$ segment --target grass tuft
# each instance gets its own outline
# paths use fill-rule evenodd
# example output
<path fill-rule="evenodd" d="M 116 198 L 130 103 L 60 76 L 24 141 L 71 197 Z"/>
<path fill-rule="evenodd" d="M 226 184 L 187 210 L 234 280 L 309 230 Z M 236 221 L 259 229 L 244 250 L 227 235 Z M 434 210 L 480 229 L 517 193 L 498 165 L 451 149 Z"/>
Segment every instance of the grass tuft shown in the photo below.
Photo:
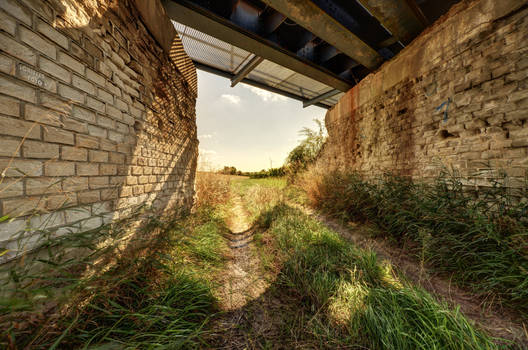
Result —
<path fill-rule="evenodd" d="M 476 294 L 499 300 L 504 304 L 512 306 L 523 312 L 528 313 L 528 227 L 528 191 L 522 188 L 514 197 L 508 189 L 497 182 L 493 188 L 476 193 L 469 192 L 457 177 L 447 174 L 439 178 L 432 184 L 414 183 L 405 178 L 387 175 L 375 181 L 367 181 L 355 173 L 333 172 L 320 177 L 307 189 L 312 203 L 323 211 L 346 221 L 359 221 L 375 223 L 380 229 L 380 233 L 387 235 L 441 273 L 452 273 L 453 280 L 472 289 Z"/>

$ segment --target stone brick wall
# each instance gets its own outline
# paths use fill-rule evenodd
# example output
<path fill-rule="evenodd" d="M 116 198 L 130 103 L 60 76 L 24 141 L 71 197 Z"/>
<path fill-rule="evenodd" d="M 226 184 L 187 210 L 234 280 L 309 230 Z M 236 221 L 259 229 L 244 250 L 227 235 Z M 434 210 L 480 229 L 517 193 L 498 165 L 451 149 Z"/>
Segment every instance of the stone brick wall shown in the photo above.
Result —
<path fill-rule="evenodd" d="M 173 42 L 175 53 L 167 47 L 167 34 L 175 33 L 170 24 L 166 18 L 158 18 L 158 23 L 144 23 L 145 13 L 139 13 L 133 0 L 0 0 L 0 218 L 0 248 L 10 248 L 10 257 L 22 249 L 29 249 L 38 238 L 35 229 L 57 229 L 57 234 L 94 228 L 130 214 L 138 206 L 147 205 L 162 213 L 177 209 L 188 210 L 192 204 L 198 142 L 195 123 L 196 73 L 176 36 Z M 18 240 L 12 240 L 25 230 L 24 235 L 30 237 L 22 248 Z M 158 37 L 164 37 L 165 42 L 160 44 L 151 30 L 157 28 Z"/>
<path fill-rule="evenodd" d="M 528 9 L 525 1 L 509 0 L 480 0 L 461 2 L 407 47 L 393 60 L 385 64 L 376 72 L 370 75 L 348 92 L 326 116 L 326 125 L 329 135 L 320 163 L 327 167 L 352 169 L 371 175 L 389 171 L 415 178 L 426 178 L 436 176 L 442 167 L 451 167 L 458 170 L 468 185 L 486 186 L 504 170 L 509 176 L 509 186 L 515 187 L 523 185 L 528 167 Z"/>

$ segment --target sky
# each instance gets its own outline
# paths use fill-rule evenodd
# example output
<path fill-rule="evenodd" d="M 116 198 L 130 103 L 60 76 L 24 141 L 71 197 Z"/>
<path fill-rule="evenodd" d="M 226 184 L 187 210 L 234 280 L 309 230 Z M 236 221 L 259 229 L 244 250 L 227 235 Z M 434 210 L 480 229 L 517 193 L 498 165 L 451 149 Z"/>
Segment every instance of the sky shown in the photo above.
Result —
<path fill-rule="evenodd" d="M 314 118 L 324 120 L 326 110 L 316 106 L 311 106 L 303 109 L 301 102 L 241 83 L 232 88 L 228 79 L 198 70 L 198 84 L 197 121 L 200 157 L 199 162 L 199 170 L 210 170 L 222 168 L 226 166 L 233 166 L 242 171 L 257 171 L 283 165 L 288 154 L 298 143 L 302 138 L 298 132 L 304 127 L 315 128 Z"/>

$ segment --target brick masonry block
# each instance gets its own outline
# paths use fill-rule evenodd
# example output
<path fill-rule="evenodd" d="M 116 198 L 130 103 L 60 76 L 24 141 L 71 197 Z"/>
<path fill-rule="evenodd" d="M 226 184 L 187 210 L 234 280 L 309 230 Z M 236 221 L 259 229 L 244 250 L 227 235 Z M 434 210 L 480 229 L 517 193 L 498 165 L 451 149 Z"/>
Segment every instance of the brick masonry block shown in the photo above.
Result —
<path fill-rule="evenodd" d="M 26 25 L 31 26 L 32 22 L 32 13 L 25 8 L 21 6 L 14 0 L 4 0 L 0 2 L 0 7 L 12 16 L 16 18 Z"/>
<path fill-rule="evenodd" d="M 63 160 L 76 161 L 87 161 L 88 159 L 88 150 L 82 148 L 76 147 L 62 146 L 61 149 L 61 159 Z"/>
<path fill-rule="evenodd" d="M 94 112 L 82 107 L 77 106 L 73 106 L 73 117 L 78 118 L 91 123 L 95 123 L 96 117 L 95 113 Z"/>
<path fill-rule="evenodd" d="M 76 192 L 86 190 L 90 189 L 89 188 L 88 181 L 88 177 L 72 177 L 74 176 L 65 178 L 62 184 L 63 191 L 68 192 Z"/>
<path fill-rule="evenodd" d="M 0 30 L 2 30 L 13 36 L 15 35 L 16 25 L 16 21 L 11 17 L 3 12 L 0 11 Z"/>
<path fill-rule="evenodd" d="M 59 145 L 35 141 L 27 140 L 23 143 L 22 148 L 24 157 L 29 158 L 41 158 L 54 159 L 58 159 L 59 155 Z"/>
<path fill-rule="evenodd" d="M 57 50 L 56 46 L 43 38 L 31 30 L 21 26 L 19 27 L 20 35 L 20 39 L 29 46 L 39 51 L 43 54 L 54 60 L 57 58 Z"/>
<path fill-rule="evenodd" d="M 115 152 L 111 152 L 109 156 L 109 161 L 110 163 L 123 164 L 125 163 L 125 155 L 120 153 Z"/>
<path fill-rule="evenodd" d="M 39 19 L 38 18 L 36 25 L 37 31 L 39 32 L 62 47 L 66 49 L 68 49 L 69 45 L 69 39 L 58 31 L 43 21 Z"/>
<path fill-rule="evenodd" d="M 0 116 L 0 134 L 11 136 L 16 136 L 23 137 L 31 139 L 41 139 L 41 133 L 39 124 L 34 122 L 29 122 L 18 119 L 7 117 Z"/>
<path fill-rule="evenodd" d="M 114 103 L 114 99 L 113 95 L 109 93 L 102 89 L 98 88 L 97 91 L 97 95 L 99 99 L 109 104 L 113 104 Z"/>
<path fill-rule="evenodd" d="M 85 94 L 79 90 L 72 88 L 69 86 L 63 84 L 59 84 L 58 89 L 58 91 L 59 95 L 67 99 L 69 99 L 78 103 L 83 104 L 85 101 Z"/>
<path fill-rule="evenodd" d="M 71 83 L 71 73 L 66 69 L 57 64 L 50 60 L 43 57 L 39 58 L 39 66 L 41 70 L 67 83 Z"/>
<path fill-rule="evenodd" d="M 18 117 L 20 114 L 20 102 L 16 99 L 5 96 L 0 95 L 0 113 L 6 115 Z"/>
<path fill-rule="evenodd" d="M 109 156 L 108 152 L 102 151 L 89 150 L 89 161 L 92 162 L 107 163 L 109 158 Z"/>
<path fill-rule="evenodd" d="M 99 166 L 98 164 L 84 163 L 77 163 L 76 166 L 76 172 L 78 176 L 95 176 L 100 175 L 99 170 Z"/>
<path fill-rule="evenodd" d="M 68 118 L 63 120 L 62 125 L 64 129 L 74 131 L 78 133 L 84 134 L 88 133 L 87 123 L 77 121 L 73 119 Z"/>
<path fill-rule="evenodd" d="M 78 195 L 78 199 L 80 204 L 90 204 L 95 203 L 100 201 L 100 191 L 98 190 L 94 190 L 92 191 L 88 191 L 79 193 Z"/>
<path fill-rule="evenodd" d="M 106 139 L 102 139 L 100 145 L 100 149 L 103 150 L 111 152 L 115 152 L 117 148 L 115 143 L 110 141 Z"/>
<path fill-rule="evenodd" d="M 32 87 L 27 84 L 13 79 L 0 76 L 0 91 L 3 93 L 22 100 L 33 103 L 36 103 L 36 90 Z"/>
<path fill-rule="evenodd" d="M 49 126 L 45 126 L 47 127 L 43 127 L 43 137 L 44 141 L 49 142 L 73 145 L 75 144 L 74 137 L 74 133 L 61 129 Z"/>
<path fill-rule="evenodd" d="M 40 177 L 38 178 L 29 178 L 25 180 L 26 195 L 34 195 L 51 194 L 60 193 L 62 190 L 62 180 L 55 178 Z"/>
<path fill-rule="evenodd" d="M 19 157 L 20 155 L 20 148 L 22 140 L 23 139 L 3 139 L 2 142 L 2 147 L 0 147 L 0 156 L 9 157 Z"/>
<path fill-rule="evenodd" d="M 41 212 L 45 207 L 45 200 L 41 197 L 29 197 L 25 196 L 27 197 L 12 199 L 7 199 L 2 201 L 2 215 L 8 215 L 13 218 L 26 215 L 37 212 Z"/>
<path fill-rule="evenodd" d="M 71 43 L 70 49 L 70 53 L 74 56 L 78 58 L 81 62 L 83 62 L 89 66 L 87 67 L 94 67 L 94 61 L 95 63 L 93 56 L 92 56 L 80 46 L 74 43 Z"/>
<path fill-rule="evenodd" d="M 79 74 L 84 75 L 85 71 L 85 66 L 83 63 L 67 54 L 59 51 L 58 56 L 58 62 L 63 65 L 69 68 Z"/>
<path fill-rule="evenodd" d="M 101 164 L 100 167 L 100 175 L 116 175 L 117 173 L 117 166 L 114 164 Z"/>
<path fill-rule="evenodd" d="M 110 200 L 117 199 L 118 197 L 119 192 L 117 188 L 112 188 L 114 189 L 105 189 L 101 190 L 101 200 Z"/>
<path fill-rule="evenodd" d="M 104 139 L 106 139 L 108 134 L 108 133 L 107 129 L 102 128 L 92 125 L 88 125 L 88 134 L 92 136 L 97 137 Z"/>
<path fill-rule="evenodd" d="M 81 147 L 93 149 L 98 149 L 99 147 L 99 139 L 96 137 L 85 135 L 81 135 L 77 134 L 76 137 L 76 146 Z"/>
<path fill-rule="evenodd" d="M 78 205 L 77 194 L 75 193 L 60 193 L 62 194 L 48 195 L 46 197 L 45 206 L 46 210 L 52 211 L 62 209 Z"/>
<path fill-rule="evenodd" d="M 4 173 L 6 177 L 25 177 L 29 176 L 32 177 L 43 176 L 43 168 L 44 162 L 39 160 L 33 160 L 11 159 L 0 159 L 0 173 Z"/>
<path fill-rule="evenodd" d="M 94 85 L 90 82 L 76 75 L 73 75 L 72 84 L 75 87 L 89 94 L 95 94 L 95 89 Z"/>
<path fill-rule="evenodd" d="M 62 125 L 60 113 L 49 109 L 43 108 L 29 104 L 25 104 L 25 119 L 29 121 L 33 121 L 42 124 L 60 127 Z"/>
<path fill-rule="evenodd" d="M 90 177 L 89 180 L 89 188 L 92 189 L 99 189 L 109 187 L 109 177 L 107 176 L 99 176 L 97 177 Z"/>
<path fill-rule="evenodd" d="M 96 99 L 91 97 L 92 96 L 88 96 L 86 106 L 91 108 L 95 110 L 100 113 L 105 113 L 105 104 L 99 100 Z"/>
<path fill-rule="evenodd" d="M 40 101 L 41 105 L 60 112 L 66 114 L 70 114 L 72 110 L 72 103 L 67 100 L 60 98 L 55 95 L 46 93 L 40 93 Z"/>
<path fill-rule="evenodd" d="M 102 75 L 98 73 L 91 69 L 87 69 L 86 72 L 86 77 L 89 81 L 90 80 L 100 87 L 104 87 L 106 84 L 106 78 Z"/>
<path fill-rule="evenodd" d="M 10 75 L 14 75 L 16 71 L 15 60 L 12 58 L 2 54 L 0 54 L 0 72 L 3 72 Z"/>
<path fill-rule="evenodd" d="M 75 175 L 75 163 L 71 162 L 64 162 L 57 161 L 53 162 L 47 162 L 44 166 L 44 174 L 47 176 L 57 177 L 58 176 L 71 176 Z"/>
<path fill-rule="evenodd" d="M 3 180 L 0 184 L 0 199 L 4 198 L 8 198 L 22 196 L 24 193 L 24 184 L 22 179 L 3 179 Z"/>

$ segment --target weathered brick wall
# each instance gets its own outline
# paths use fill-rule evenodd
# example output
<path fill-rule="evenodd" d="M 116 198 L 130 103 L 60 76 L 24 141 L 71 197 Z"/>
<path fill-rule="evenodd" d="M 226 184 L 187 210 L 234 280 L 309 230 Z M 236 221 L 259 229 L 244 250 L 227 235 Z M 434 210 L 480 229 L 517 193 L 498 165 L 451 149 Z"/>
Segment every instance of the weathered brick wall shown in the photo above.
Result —
<path fill-rule="evenodd" d="M 525 1 L 509 0 L 479 0 L 475 1 L 463 1 L 408 46 L 394 60 L 387 63 L 348 92 L 326 116 L 329 139 L 324 149 L 321 164 L 343 169 L 353 169 L 369 175 L 390 172 L 421 178 L 436 176 L 443 166 L 456 168 L 468 184 L 487 186 L 501 169 L 510 176 L 509 186 L 520 186 L 527 174 L 528 160 L 528 11 Z"/>
<path fill-rule="evenodd" d="M 177 209 L 188 210 L 192 204 L 197 152 L 195 113 L 196 89 L 195 72 L 187 57 L 181 52 L 181 44 L 176 36 L 174 42 L 180 62 L 171 59 L 166 37 L 174 28 L 159 28 L 168 22 L 144 23 L 133 0 L 0 0 L 0 174 L 0 217 L 6 216 L 10 219 L 0 223 L 0 246 L 11 249 L 10 255 L 15 255 L 23 247 L 11 239 L 29 226 L 25 236 L 35 235 L 29 243 L 36 241 L 38 236 L 33 229 L 60 227 L 58 234 L 69 232 L 73 228 L 83 230 L 94 228 L 131 213 L 138 205 L 151 205 L 159 212 Z M 158 37 L 165 37 L 165 43 L 158 44 L 150 28 L 158 29 Z"/>

